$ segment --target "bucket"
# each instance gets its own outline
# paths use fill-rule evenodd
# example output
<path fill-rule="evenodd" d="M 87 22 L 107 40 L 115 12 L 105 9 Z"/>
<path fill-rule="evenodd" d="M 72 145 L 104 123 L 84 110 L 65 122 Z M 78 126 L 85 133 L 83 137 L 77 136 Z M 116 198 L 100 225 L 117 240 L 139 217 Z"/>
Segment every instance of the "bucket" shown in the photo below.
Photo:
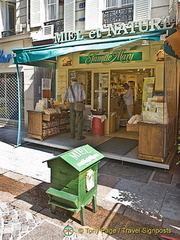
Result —
<path fill-rule="evenodd" d="M 104 135 L 104 122 L 105 121 L 101 122 L 101 119 L 96 117 L 93 117 L 92 124 L 92 134 L 97 136 L 101 136 Z"/>

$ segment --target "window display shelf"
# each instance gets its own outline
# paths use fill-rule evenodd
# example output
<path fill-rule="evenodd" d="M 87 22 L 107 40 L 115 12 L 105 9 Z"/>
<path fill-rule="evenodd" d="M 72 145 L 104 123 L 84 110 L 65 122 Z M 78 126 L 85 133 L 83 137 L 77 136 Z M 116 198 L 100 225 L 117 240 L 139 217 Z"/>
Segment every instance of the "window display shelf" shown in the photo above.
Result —
<path fill-rule="evenodd" d="M 35 139 L 43 140 L 49 137 L 50 136 L 55 135 L 61 133 L 65 131 L 69 131 L 70 127 L 70 122 L 69 111 L 67 110 L 66 112 L 49 114 L 46 114 L 42 112 L 32 111 L 28 111 L 28 137 L 37 138 Z"/>

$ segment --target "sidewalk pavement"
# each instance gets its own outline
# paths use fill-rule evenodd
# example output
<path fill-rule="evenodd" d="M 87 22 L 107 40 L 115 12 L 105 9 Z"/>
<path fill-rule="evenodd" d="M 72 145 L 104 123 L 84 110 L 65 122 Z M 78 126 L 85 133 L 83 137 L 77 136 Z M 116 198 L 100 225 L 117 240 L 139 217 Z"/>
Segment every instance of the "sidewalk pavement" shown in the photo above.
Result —
<path fill-rule="evenodd" d="M 122 162 L 108 159 L 103 159 L 99 165 L 98 183 L 97 204 L 107 210 L 113 212 L 119 213 L 131 219 L 145 224 L 149 224 L 166 229 L 170 229 L 175 233 L 180 234 L 180 178 L 179 167 L 174 164 L 170 170 L 166 171 L 149 167 L 126 163 L 122 164 Z M 16 198 L 15 196 L 7 192 L 0 192 L 0 213 L 2 217 L 0 221 L 0 239 L 6 240 L 15 239 L 31 240 L 60 239 L 69 239 L 64 233 L 64 228 L 68 225 L 75 229 L 84 229 L 80 232 L 73 233 L 73 239 L 105 239 L 109 240 L 114 239 L 113 235 L 108 235 L 103 232 L 89 234 L 87 227 L 82 227 L 79 223 L 68 218 L 63 221 L 58 220 L 56 214 L 52 214 L 49 209 L 37 206 L 33 206 L 27 202 Z M 46 190 L 50 179 L 50 172 L 47 164 L 42 162 L 53 157 L 63 152 L 55 149 L 29 144 L 24 144 L 16 148 L 12 144 L 15 138 L 16 132 L 13 128 L 6 128 L 6 135 L 2 134 L 0 127 L 0 147 L 1 151 L 0 164 L 0 174 L 20 182 L 36 185 L 43 184 Z M 179 159 L 179 155 L 175 156 Z"/>

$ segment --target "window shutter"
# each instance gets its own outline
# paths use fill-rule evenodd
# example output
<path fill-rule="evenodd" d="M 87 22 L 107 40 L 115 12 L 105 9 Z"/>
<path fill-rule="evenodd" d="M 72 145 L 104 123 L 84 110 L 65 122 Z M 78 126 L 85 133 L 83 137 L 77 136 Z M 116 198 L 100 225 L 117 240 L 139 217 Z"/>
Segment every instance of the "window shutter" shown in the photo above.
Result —
<path fill-rule="evenodd" d="M 74 31 L 75 29 L 75 0 L 65 0 L 64 3 L 64 28 L 65 32 L 70 31 Z"/>
<path fill-rule="evenodd" d="M 43 16 L 45 16 L 44 4 L 43 0 L 30 0 L 30 15 L 31 23 L 31 27 L 37 27 L 43 25 L 43 23 L 42 25 L 44 18 L 43 20 Z"/>
<path fill-rule="evenodd" d="M 102 28 L 102 12 L 104 5 L 104 1 L 102 0 L 86 0 L 85 11 L 85 30 L 89 30 L 93 29 Z"/>
<path fill-rule="evenodd" d="M 169 14 L 174 21 L 176 18 L 176 4 L 177 4 L 175 0 L 169 0 Z"/>
<path fill-rule="evenodd" d="M 151 0 L 135 0 L 134 3 L 134 20 L 136 21 L 146 19 L 150 19 L 151 13 Z"/>

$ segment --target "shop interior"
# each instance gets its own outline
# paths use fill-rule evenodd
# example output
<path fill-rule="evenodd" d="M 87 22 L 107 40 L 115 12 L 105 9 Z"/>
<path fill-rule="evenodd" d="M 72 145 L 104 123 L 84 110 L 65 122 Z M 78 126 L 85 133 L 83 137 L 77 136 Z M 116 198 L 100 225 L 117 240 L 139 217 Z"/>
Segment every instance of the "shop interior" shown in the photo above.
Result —
<path fill-rule="evenodd" d="M 101 72 L 81 71 L 74 70 L 69 73 L 69 79 L 71 78 L 72 74 L 75 75 L 79 83 L 83 85 L 86 91 L 87 96 L 86 105 L 86 110 L 84 113 L 84 130 L 91 131 L 92 125 L 90 118 L 92 109 L 99 111 L 99 114 L 104 114 L 110 118 L 109 127 L 109 134 L 113 136 L 130 138 L 134 139 L 138 139 L 138 133 L 137 129 L 129 129 L 133 131 L 128 131 L 126 126 L 128 121 L 126 107 L 124 103 L 123 96 L 125 92 L 123 85 L 124 83 L 128 83 L 133 90 L 134 96 L 133 115 L 141 115 L 142 109 L 142 104 L 143 82 L 145 77 L 149 77 L 154 76 L 154 69 L 146 68 L 141 68 L 137 69 L 115 69 L 108 72 Z M 107 123 L 105 123 L 105 135 L 106 133 Z"/>

